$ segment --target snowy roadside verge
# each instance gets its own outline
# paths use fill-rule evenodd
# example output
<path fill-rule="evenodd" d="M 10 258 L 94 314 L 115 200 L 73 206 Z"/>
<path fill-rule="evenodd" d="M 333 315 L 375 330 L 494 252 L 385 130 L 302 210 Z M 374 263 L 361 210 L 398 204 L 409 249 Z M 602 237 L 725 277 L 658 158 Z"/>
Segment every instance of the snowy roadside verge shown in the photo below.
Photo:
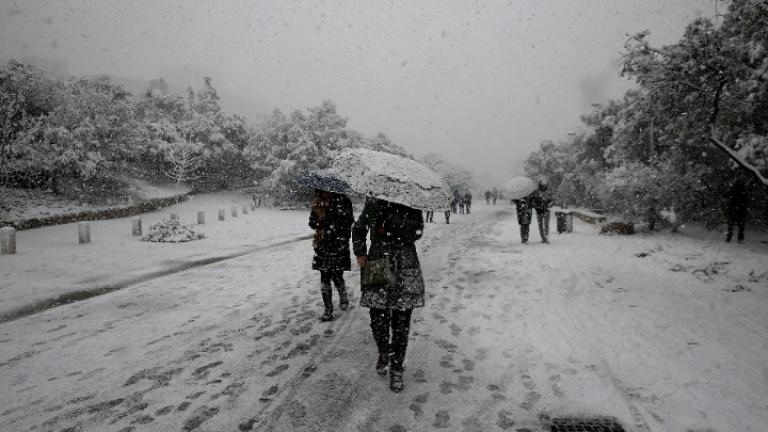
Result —
<path fill-rule="evenodd" d="M 54 307 L 88 299 L 100 295 L 106 294 L 157 278 L 185 271 L 198 267 L 217 263 L 227 260 L 237 258 L 267 249 L 289 245 L 304 240 L 312 240 L 313 234 L 268 244 L 241 252 L 234 253 L 221 256 L 215 256 L 192 260 L 180 264 L 169 266 L 168 268 L 138 275 L 109 285 L 89 288 L 62 294 L 54 298 L 40 300 L 7 312 L 0 313 L 0 323 L 10 321 L 32 315 Z"/>
<path fill-rule="evenodd" d="M 137 215 L 161 209 L 189 199 L 189 194 L 183 194 L 183 195 L 160 198 L 155 198 L 131 205 L 110 207 L 53 214 L 49 216 L 34 217 L 25 219 L 11 220 L 0 220 L 0 226 L 11 226 L 18 230 L 24 230 L 84 221 L 112 219 Z"/>
<path fill-rule="evenodd" d="M 91 222 L 92 243 L 83 245 L 77 244 L 77 224 L 66 224 L 17 232 L 17 254 L 0 257 L 0 317 L 40 302 L 48 302 L 65 294 L 125 285 L 127 281 L 135 281 L 160 272 L 166 272 L 209 259 L 245 254 L 263 246 L 300 238 L 308 234 L 306 223 L 307 213 L 303 211 L 284 211 L 260 208 L 243 215 L 242 208 L 251 202 L 249 195 L 233 193 L 216 193 L 193 196 L 188 201 L 157 211 L 142 215 L 144 228 L 167 217 L 170 212 L 177 213 L 183 223 L 195 223 L 197 211 L 205 211 L 207 224 L 195 225 L 195 229 L 205 234 L 206 239 L 180 244 L 147 243 L 131 235 L 131 219 L 123 218 Z M 226 208 L 226 220 L 219 222 L 216 218 L 219 208 Z M 231 217 L 231 207 L 237 208 L 238 217 Z"/>

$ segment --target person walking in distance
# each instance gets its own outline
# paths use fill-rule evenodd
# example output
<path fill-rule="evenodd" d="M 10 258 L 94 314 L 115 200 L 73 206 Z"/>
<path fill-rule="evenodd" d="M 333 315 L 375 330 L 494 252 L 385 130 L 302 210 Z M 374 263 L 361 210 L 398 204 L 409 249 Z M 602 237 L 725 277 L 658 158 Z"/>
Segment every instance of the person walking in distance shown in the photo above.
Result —
<path fill-rule="evenodd" d="M 550 213 L 549 209 L 552 205 L 553 201 L 552 195 L 548 190 L 548 186 L 546 180 L 541 180 L 538 185 L 538 189 L 533 192 L 530 196 L 530 203 L 535 211 L 540 235 L 542 243 L 549 243 L 548 238 Z"/>
<path fill-rule="evenodd" d="M 749 196 L 747 190 L 745 182 L 738 178 L 732 185 L 728 193 L 727 207 L 726 211 L 727 225 L 727 229 L 726 242 L 730 242 L 733 235 L 734 227 L 738 228 L 737 239 L 738 243 L 743 243 L 746 221 L 749 212 L 748 207 Z"/>
<path fill-rule="evenodd" d="M 493 205 L 496 205 L 498 197 L 499 197 L 499 193 L 497 189 L 497 188 L 494 187 L 492 193 Z"/>
<path fill-rule="evenodd" d="M 349 303 L 343 276 L 343 272 L 351 270 L 350 250 L 349 246 L 351 230 L 354 219 L 351 201 L 346 195 L 320 190 L 316 190 L 308 225 L 316 231 L 313 243 L 314 253 L 312 268 L 320 271 L 321 279 L 321 294 L 324 305 L 324 312 L 320 321 L 330 321 L 334 319 L 333 312 L 332 293 L 331 282 L 335 285 L 339 295 L 339 308 L 343 311 L 347 310 Z"/>
<path fill-rule="evenodd" d="M 464 196 L 465 210 L 466 214 L 470 214 L 471 210 L 472 199 L 472 195 L 470 192 L 466 192 Z"/>
<path fill-rule="evenodd" d="M 532 212 L 530 200 L 530 195 L 519 199 L 512 200 L 512 204 L 516 206 L 517 219 L 520 229 L 521 242 L 524 244 L 528 244 L 530 221 L 531 223 Z"/>
<path fill-rule="evenodd" d="M 390 389 L 395 392 L 403 391 L 403 366 L 406 354 L 412 310 L 425 304 L 425 286 L 415 245 L 415 241 L 421 238 L 423 231 L 422 212 L 406 206 L 376 199 L 369 198 L 352 229 L 353 251 L 361 268 L 361 305 L 370 309 L 370 325 L 378 351 L 378 359 L 375 367 L 378 374 L 385 376 L 389 367 Z M 370 242 L 369 248 L 365 242 L 370 233 Z"/>
<path fill-rule="evenodd" d="M 484 196 L 486 200 L 486 204 L 489 205 L 490 205 L 490 202 L 492 194 L 490 190 L 486 190 L 486 191 L 484 194 Z"/>

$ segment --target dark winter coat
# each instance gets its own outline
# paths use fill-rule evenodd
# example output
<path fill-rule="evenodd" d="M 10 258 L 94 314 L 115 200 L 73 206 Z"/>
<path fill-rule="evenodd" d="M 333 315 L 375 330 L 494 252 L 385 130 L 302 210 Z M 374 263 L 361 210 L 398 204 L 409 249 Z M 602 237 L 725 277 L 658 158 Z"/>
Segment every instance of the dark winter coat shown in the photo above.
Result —
<path fill-rule="evenodd" d="M 316 230 L 314 245 L 314 255 L 312 267 L 314 270 L 327 271 L 347 271 L 351 269 L 350 251 L 349 244 L 351 229 L 354 220 L 352 206 L 350 199 L 344 195 L 334 193 L 327 208 L 314 207 L 310 214 L 309 226 Z"/>
<path fill-rule="evenodd" d="M 749 212 L 748 207 L 749 195 L 743 182 L 737 181 L 731 188 L 728 194 L 727 213 L 728 219 L 732 221 L 741 221 L 746 220 Z"/>
<path fill-rule="evenodd" d="M 547 189 L 543 189 L 539 188 L 533 192 L 529 195 L 529 199 L 531 207 L 539 213 L 545 212 L 552 206 L 553 202 L 553 198 L 551 192 Z"/>
<path fill-rule="evenodd" d="M 518 224 L 521 225 L 530 225 L 532 214 L 530 195 L 523 198 L 516 200 L 512 200 L 516 208 Z"/>
<path fill-rule="evenodd" d="M 355 256 L 367 256 L 369 261 L 376 260 L 388 256 L 392 264 L 396 283 L 373 288 L 361 287 L 361 305 L 365 307 L 408 310 L 425 305 L 425 285 L 415 245 L 415 241 L 422 237 L 424 224 L 421 211 L 397 204 L 379 200 L 369 199 L 352 229 L 352 243 Z M 367 248 L 366 239 L 370 232 L 371 244 Z"/>

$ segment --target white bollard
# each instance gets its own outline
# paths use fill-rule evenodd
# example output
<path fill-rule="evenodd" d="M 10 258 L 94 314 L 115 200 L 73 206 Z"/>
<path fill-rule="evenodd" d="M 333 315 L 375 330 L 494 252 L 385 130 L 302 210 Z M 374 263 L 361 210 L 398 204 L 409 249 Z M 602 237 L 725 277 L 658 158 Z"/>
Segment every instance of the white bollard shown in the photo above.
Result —
<path fill-rule="evenodd" d="M 226 212 L 224 208 L 220 208 L 218 211 L 218 220 L 220 221 L 224 221 Z"/>
<path fill-rule="evenodd" d="M 0 255 L 11 254 L 16 254 L 16 249 L 15 228 L 7 226 L 0 229 Z"/>
<path fill-rule="evenodd" d="M 137 236 L 143 235 L 142 234 L 142 221 L 141 217 L 133 217 L 132 220 L 132 235 Z"/>
<path fill-rule="evenodd" d="M 179 221 L 179 217 L 177 213 L 171 213 L 170 216 L 170 220 L 173 221 Z"/>
<path fill-rule="evenodd" d="M 200 224 L 205 224 L 205 212 L 203 211 L 198 211 L 197 214 L 197 223 Z"/>
<path fill-rule="evenodd" d="M 89 222 L 78 222 L 78 238 L 80 244 L 85 244 L 90 243 L 91 239 L 90 234 L 90 227 Z"/>
<path fill-rule="evenodd" d="M 242 213 L 244 214 L 248 214 L 248 209 L 247 205 L 243 205 L 242 208 Z"/>
<path fill-rule="evenodd" d="M 231 209 L 231 216 L 233 217 L 237 217 L 238 215 L 238 211 L 236 206 L 232 206 Z"/>

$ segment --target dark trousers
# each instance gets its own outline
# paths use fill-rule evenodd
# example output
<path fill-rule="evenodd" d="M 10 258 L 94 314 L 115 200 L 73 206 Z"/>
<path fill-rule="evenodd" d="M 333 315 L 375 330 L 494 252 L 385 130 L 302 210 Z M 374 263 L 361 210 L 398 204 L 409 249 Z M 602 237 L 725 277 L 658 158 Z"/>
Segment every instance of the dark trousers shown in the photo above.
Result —
<path fill-rule="evenodd" d="M 547 240 L 549 231 L 550 210 L 542 211 L 538 211 L 537 209 L 536 214 L 540 236 L 542 240 Z"/>
<path fill-rule="evenodd" d="M 338 291 L 343 291 L 345 288 L 345 282 L 343 276 L 343 271 L 339 270 L 335 271 L 321 271 L 321 292 L 326 293 L 332 293 L 331 284 L 332 280 Z"/>
<path fill-rule="evenodd" d="M 435 211 L 426 211 L 426 222 L 433 222 L 434 212 Z"/>
<path fill-rule="evenodd" d="M 529 233 L 529 224 L 520 224 L 520 233 L 522 242 L 528 243 Z"/>
<path fill-rule="evenodd" d="M 408 340 L 412 310 L 403 311 L 371 308 L 370 313 L 371 322 L 370 324 L 377 347 L 380 354 L 387 353 L 391 353 L 391 370 L 398 371 L 402 371 L 405 358 Z"/>
<path fill-rule="evenodd" d="M 449 211 L 445 211 L 445 216 L 446 224 L 449 224 L 450 222 L 450 218 L 451 212 Z"/>
<path fill-rule="evenodd" d="M 729 219 L 727 225 L 727 232 L 726 241 L 729 242 L 732 240 L 734 226 L 736 226 L 738 230 L 737 239 L 741 244 L 744 240 L 744 234 L 746 221 L 743 219 Z"/>

